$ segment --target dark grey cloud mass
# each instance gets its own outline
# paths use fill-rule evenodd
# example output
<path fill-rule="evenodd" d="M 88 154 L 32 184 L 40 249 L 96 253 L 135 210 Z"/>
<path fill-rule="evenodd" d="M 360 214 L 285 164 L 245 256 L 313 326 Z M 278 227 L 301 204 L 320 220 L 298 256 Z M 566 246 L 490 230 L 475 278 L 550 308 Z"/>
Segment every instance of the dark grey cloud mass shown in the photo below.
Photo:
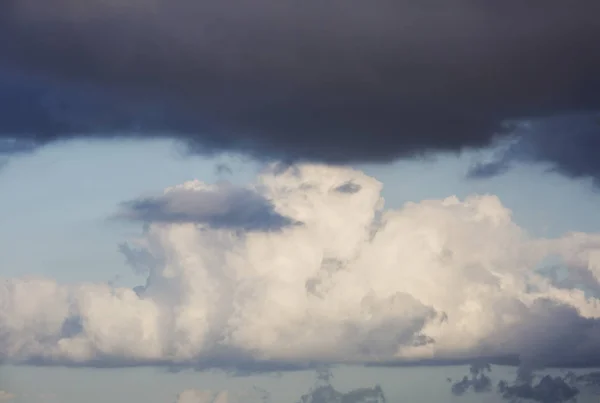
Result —
<path fill-rule="evenodd" d="M 451 151 L 488 145 L 496 135 L 510 132 L 500 124 L 507 118 L 541 117 L 600 108 L 600 54 L 597 43 L 600 32 L 600 1 L 528 0 L 523 1 L 461 0 L 444 1 L 426 0 L 330 0 L 295 2 L 272 0 L 53 0 L 4 0 L 0 6 L 0 136 L 20 140 L 0 148 L 14 153 L 53 141 L 75 137 L 166 136 L 185 141 L 195 153 L 237 151 L 261 158 L 320 160 L 330 162 L 385 161 L 430 151 Z M 531 159 L 551 162 L 560 170 L 573 175 L 594 175 L 597 171 L 584 144 L 597 138 L 597 128 L 571 144 L 569 153 L 533 136 Z"/>
<path fill-rule="evenodd" d="M 261 195 L 249 189 L 237 187 L 227 184 L 221 184 L 209 189 L 177 189 L 167 192 L 161 196 L 140 198 L 122 203 L 120 211 L 116 214 L 116 218 L 144 222 L 187 223 L 205 224 L 213 228 L 239 229 L 249 231 L 266 231 L 279 230 L 286 226 L 299 224 L 292 220 L 277 213 L 272 203 Z M 127 259 L 131 259 L 136 252 L 133 250 L 121 247 Z"/>
<path fill-rule="evenodd" d="M 518 125 L 514 131 L 514 140 L 506 146 L 501 148 L 491 160 L 473 165 L 468 175 L 475 178 L 485 178 L 502 173 L 510 169 L 513 164 L 520 162 L 544 162 L 550 170 L 576 178 L 592 177 L 595 186 L 600 186 L 600 159 L 597 155 L 600 148 L 600 114 L 582 113 L 578 114 L 563 115 L 545 119 L 537 119 Z"/>

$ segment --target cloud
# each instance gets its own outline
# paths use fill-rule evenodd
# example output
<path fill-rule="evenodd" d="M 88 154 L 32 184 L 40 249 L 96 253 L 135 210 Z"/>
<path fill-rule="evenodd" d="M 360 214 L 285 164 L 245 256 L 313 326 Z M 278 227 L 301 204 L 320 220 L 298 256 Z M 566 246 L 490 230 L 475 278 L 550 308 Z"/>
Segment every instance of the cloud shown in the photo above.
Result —
<path fill-rule="evenodd" d="M 335 188 L 335 191 L 342 193 L 353 194 L 358 192 L 361 190 L 361 186 L 356 184 L 352 182 L 347 182 Z"/>
<path fill-rule="evenodd" d="M 551 170 L 575 178 L 591 178 L 596 186 L 600 186 L 600 163 L 595 152 L 600 146 L 600 114 L 588 114 L 584 113 L 559 116 L 546 119 L 535 119 L 518 125 L 514 128 L 512 141 L 500 148 L 491 160 L 478 162 L 471 167 L 469 175 L 475 178 L 486 178 L 506 172 L 516 163 L 531 162 L 543 163 Z"/>
<path fill-rule="evenodd" d="M 554 239 L 534 238 L 512 221 L 511 212 L 493 195 L 472 195 L 463 200 L 453 197 L 409 203 L 398 209 L 386 209 L 381 194 L 383 184 L 359 171 L 347 168 L 308 164 L 283 169 L 276 166 L 264 170 L 248 188 L 256 192 L 257 198 L 271 201 L 275 213 L 304 224 L 285 226 L 278 231 L 252 231 L 224 226 L 212 227 L 176 220 L 149 223 L 139 237 L 128 242 L 126 258 L 141 273 L 146 273 L 146 283 L 135 290 L 98 283 L 64 284 L 45 278 L 6 278 L 0 281 L 0 359 L 49 365 L 60 364 L 94 366 L 161 365 L 184 367 L 298 368 L 323 363 L 412 363 L 424 361 L 451 362 L 487 357 L 518 357 L 533 367 L 600 365 L 600 307 L 597 296 L 555 281 L 537 269 L 548 256 L 559 256 L 565 271 L 587 271 L 592 278 L 600 278 L 600 234 L 574 233 Z M 165 191 L 166 199 L 186 188 L 203 196 L 184 197 L 185 211 L 203 215 L 208 210 L 205 195 L 221 189 L 193 182 Z M 359 193 L 341 193 L 334 190 L 349 182 L 361 187 Z"/>
<path fill-rule="evenodd" d="M 575 401 L 580 392 L 578 388 L 568 383 L 566 379 L 558 376 L 553 377 L 547 374 L 537 383 L 532 382 L 518 383 L 510 385 L 502 380 L 498 386 L 498 391 L 503 398 L 512 402 L 518 399 L 527 399 L 535 402 L 546 403 L 577 402 Z"/>
<path fill-rule="evenodd" d="M 460 0 L 435 6 L 408 0 L 343 1 L 329 0 L 309 5 L 269 0 L 238 0 L 226 6 L 218 0 L 154 0 L 150 1 L 58 0 L 49 5 L 45 0 L 6 0 L 1 7 L 0 30 L 0 39 L 0 106 L 4 115 L 0 128 L 1 137 L 18 137 L 23 145 L 40 144 L 76 137 L 170 137 L 187 142 L 194 153 L 237 151 L 261 158 L 337 162 L 360 161 L 385 161 L 429 151 L 451 151 L 488 145 L 505 120 L 600 108 L 600 57 L 596 50 L 600 27 L 594 16 L 600 12 L 597 2 L 580 2 L 575 6 L 560 0 L 545 1 L 543 12 L 521 1 L 501 4 Z"/>
<path fill-rule="evenodd" d="M 207 185 L 197 181 L 192 181 L 180 186 L 169 189 L 161 196 L 141 198 L 125 202 L 121 206 L 121 210 L 115 217 L 135 221 L 166 223 L 189 223 L 204 224 L 212 228 L 224 228 L 248 230 L 279 230 L 284 227 L 298 223 L 276 212 L 272 203 L 262 195 L 251 189 L 238 187 L 225 183 L 220 183 L 216 185 Z"/>
<path fill-rule="evenodd" d="M 462 380 L 454 383 L 451 390 L 454 395 L 460 396 L 471 389 L 477 393 L 489 392 L 491 389 L 491 381 L 490 377 L 486 375 L 486 371 L 491 373 L 491 368 L 490 364 L 476 363 L 470 366 L 471 378 L 464 376 Z"/>
<path fill-rule="evenodd" d="M 356 403 L 386 403 L 386 399 L 382 389 L 379 385 L 369 388 L 359 388 L 351 390 L 346 393 L 341 392 L 335 389 L 330 383 L 331 373 L 321 371 L 317 373 L 317 381 L 312 389 L 307 393 L 301 396 L 299 400 L 300 403 L 328 403 L 333 402 Z"/>
<path fill-rule="evenodd" d="M 15 398 L 15 395 L 5 391 L 1 390 L 0 391 L 0 402 L 9 401 Z"/>
<path fill-rule="evenodd" d="M 317 374 L 317 379 L 311 390 L 301 396 L 298 400 L 299 403 L 332 403 L 336 402 L 351 403 L 385 403 L 386 399 L 382 389 L 379 385 L 369 388 L 359 388 L 351 390 L 345 393 L 339 391 L 332 386 L 330 382 L 331 374 L 329 371 L 319 371 Z M 182 392 L 178 395 L 175 403 L 249 403 L 258 402 L 262 403 L 271 402 L 270 394 L 264 390 L 256 387 L 243 392 L 234 393 L 227 391 L 216 392 L 207 390 L 189 389 Z"/>
<path fill-rule="evenodd" d="M 214 170 L 217 175 L 232 175 L 233 171 L 231 167 L 227 164 L 223 163 L 218 163 L 217 165 L 216 163 Z"/>
<path fill-rule="evenodd" d="M 518 370 L 515 382 L 499 381 L 496 391 L 502 398 L 511 402 L 531 401 L 535 402 L 546 403 L 577 402 L 580 393 L 597 385 L 598 373 L 594 372 L 578 375 L 572 372 L 568 372 L 564 376 L 536 375 L 528 365 L 521 365 Z M 478 393 L 492 393 L 491 378 L 485 375 L 485 371 L 491 372 L 491 365 L 471 366 L 471 379 L 465 376 L 462 381 L 453 384 L 452 389 L 453 394 L 460 396 L 470 389 Z"/>

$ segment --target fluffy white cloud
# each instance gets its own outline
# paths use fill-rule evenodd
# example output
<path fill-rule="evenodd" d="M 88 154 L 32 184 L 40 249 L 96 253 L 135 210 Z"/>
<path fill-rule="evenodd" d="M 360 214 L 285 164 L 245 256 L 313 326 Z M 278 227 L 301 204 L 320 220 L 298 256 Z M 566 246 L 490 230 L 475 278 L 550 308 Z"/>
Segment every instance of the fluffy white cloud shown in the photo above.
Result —
<path fill-rule="evenodd" d="M 558 256 L 569 273 L 583 273 L 596 282 L 600 276 L 600 234 L 569 234 L 559 239 L 533 239 L 511 219 L 511 214 L 494 195 L 412 202 L 397 210 L 385 210 L 380 193 L 383 184 L 356 170 L 304 164 L 281 172 L 275 169 L 265 171 L 250 188 L 272 204 L 275 213 L 301 223 L 275 232 L 245 231 L 190 223 L 151 223 L 141 238 L 130 243 L 128 261 L 149 273 L 146 286 L 134 290 L 101 284 L 60 285 L 51 280 L 36 278 L 3 279 L 0 285 L 0 358 L 16 361 L 36 360 L 89 364 L 214 362 L 248 360 L 287 362 L 324 361 L 337 362 L 438 359 L 516 354 L 541 363 L 600 361 L 600 307 L 598 300 L 536 271 L 543 259 Z M 191 181 L 186 187 L 205 186 Z"/>

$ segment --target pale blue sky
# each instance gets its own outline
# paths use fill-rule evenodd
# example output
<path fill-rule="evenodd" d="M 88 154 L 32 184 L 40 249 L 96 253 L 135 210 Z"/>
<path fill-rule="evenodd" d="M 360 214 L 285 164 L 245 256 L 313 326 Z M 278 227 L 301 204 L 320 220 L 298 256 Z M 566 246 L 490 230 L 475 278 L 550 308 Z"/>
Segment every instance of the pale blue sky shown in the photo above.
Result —
<path fill-rule="evenodd" d="M 0 242 L 8 247 L 0 259 L 2 274 L 11 276 L 28 273 L 48 275 L 61 281 L 106 280 L 124 272 L 123 258 L 117 251 L 117 244 L 139 230 L 139 226 L 127 226 L 107 220 L 120 202 L 145 194 L 159 192 L 166 187 L 196 178 L 208 181 L 215 181 L 214 161 L 201 158 L 184 158 L 170 142 L 157 142 L 144 143 L 118 142 L 73 143 L 48 147 L 34 154 L 14 159 L 0 173 L 0 186 L 3 190 L 1 199 L 0 220 L 3 224 L 0 230 Z M 239 172 L 232 181 L 252 178 L 247 172 Z"/>

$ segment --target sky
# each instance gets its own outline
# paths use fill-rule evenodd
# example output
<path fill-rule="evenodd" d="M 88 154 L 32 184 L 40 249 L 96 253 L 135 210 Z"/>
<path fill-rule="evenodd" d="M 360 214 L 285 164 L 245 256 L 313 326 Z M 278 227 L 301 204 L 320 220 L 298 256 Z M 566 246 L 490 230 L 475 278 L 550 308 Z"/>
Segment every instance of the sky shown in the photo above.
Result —
<path fill-rule="evenodd" d="M 135 401 L 189 403 L 284 402 L 323 403 L 531 401 L 545 403 L 597 400 L 600 378 L 600 202 L 600 101 L 599 2 L 548 0 L 541 2 L 334 0 L 287 2 L 276 0 L 56 0 L 5 0 L 0 7 L 0 320 L 0 401 L 25 402 Z"/>
<path fill-rule="evenodd" d="M 134 265 L 119 246 L 145 237 L 144 225 L 151 217 L 130 215 L 137 206 L 123 202 L 160 197 L 164 189 L 195 180 L 209 185 L 228 183 L 230 187 L 247 185 L 269 170 L 266 164 L 235 155 L 202 158 L 185 154 L 178 143 L 167 141 L 146 141 L 142 147 L 134 141 L 87 141 L 81 140 L 47 147 L 30 154 L 11 157 L 0 173 L 0 182 L 3 189 L 0 236 L 5 251 L 0 258 L 3 279 L 10 281 L 41 278 L 76 289 L 85 285 L 107 284 L 116 288 L 144 286 L 149 273 Z M 489 152 L 473 152 L 461 156 L 451 155 L 397 162 L 389 165 L 365 164 L 337 168 L 310 164 L 298 166 L 309 183 L 338 176 L 343 185 L 347 169 L 354 180 L 379 182 L 386 209 L 402 211 L 408 204 L 442 200 L 452 196 L 464 200 L 474 195 L 493 196 L 510 211 L 511 220 L 534 238 L 559 238 L 571 232 L 600 233 L 600 217 L 595 213 L 600 197 L 591 180 L 574 180 L 546 170 L 543 165 L 521 164 L 505 174 L 486 179 L 468 177 L 470 166 L 489 157 Z M 68 402 L 112 400 L 121 401 L 175 402 L 178 396 L 193 402 L 217 400 L 221 391 L 229 391 L 229 401 L 236 401 L 235 393 L 249 393 L 258 401 L 263 398 L 257 388 L 268 393 L 270 401 L 295 401 L 317 387 L 315 370 L 265 372 L 252 367 L 246 372 L 235 374 L 228 370 L 173 370 L 161 363 L 129 367 L 134 361 L 122 365 L 115 361 L 107 368 L 97 368 L 101 362 L 75 367 L 56 366 L 50 362 L 15 366 L 35 350 L 34 345 L 25 342 L 20 351 L 10 347 L 3 354 L 15 354 L 0 371 L 0 387 L 14 402 Z M 470 372 L 467 363 L 460 366 L 443 366 L 371 368 L 344 365 L 333 367 L 333 386 L 343 393 L 360 387 L 370 388 L 380 384 L 388 401 L 479 401 L 500 402 L 503 398 L 496 392 L 479 393 L 468 391 L 457 397 L 450 387 Z M 4 289 L 4 298 L 12 298 L 16 306 L 4 299 L 5 313 L 13 314 L 13 321 L 32 314 L 31 321 L 47 317 L 36 303 L 36 292 L 42 299 L 43 289 L 31 288 L 31 295 L 21 297 Z M 433 210 L 413 223 L 448 237 L 461 236 L 461 229 L 444 229 L 444 219 Z M 490 375 L 495 383 L 501 379 L 514 380 L 517 367 L 494 366 Z M 206 196 L 189 200 L 199 221 L 203 220 L 201 203 Z M 411 241 L 398 234 L 398 241 L 392 241 L 393 249 Z M 350 210 L 345 220 L 360 222 L 361 218 Z M 102 315 L 114 315 L 121 309 L 108 306 Z M 481 229 L 486 242 L 498 236 Z M 410 263 L 400 261 L 398 270 L 409 270 Z M 579 395 L 584 402 L 588 392 L 597 399 L 593 388 Z M 394 274 L 378 273 L 383 280 L 396 278 Z M 8 333 L 19 331 L 7 321 Z M 15 333 L 23 342 L 28 333 Z M 166 224 L 174 227 L 187 225 L 175 222 Z M 343 297 L 330 294 L 331 302 Z M 311 169 L 325 170 L 319 173 L 310 173 Z M 342 245 L 337 253 L 347 253 Z M 431 280 L 438 281 L 434 270 Z M 337 207 L 343 210 L 345 201 Z"/>

